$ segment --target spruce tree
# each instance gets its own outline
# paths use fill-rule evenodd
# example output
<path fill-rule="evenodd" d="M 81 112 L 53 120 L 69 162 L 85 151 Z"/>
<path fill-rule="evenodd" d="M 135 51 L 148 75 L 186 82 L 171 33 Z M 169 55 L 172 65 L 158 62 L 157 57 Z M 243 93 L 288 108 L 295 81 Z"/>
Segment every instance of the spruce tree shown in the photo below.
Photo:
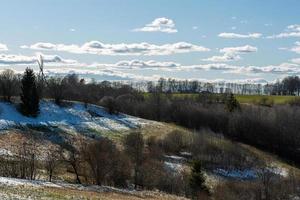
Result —
<path fill-rule="evenodd" d="M 197 199 L 197 198 L 201 193 L 205 193 L 209 194 L 209 190 L 205 184 L 205 177 L 202 168 L 201 161 L 195 160 L 192 165 L 192 169 L 190 179 L 189 181 L 192 192 L 192 196 Z"/>
<path fill-rule="evenodd" d="M 34 75 L 33 69 L 27 68 L 26 69 L 22 78 L 21 84 L 22 82 L 21 91 L 21 110 L 22 114 L 31 117 L 35 117 L 38 115 L 39 111 L 39 97 L 37 89 L 35 73 Z"/>
<path fill-rule="evenodd" d="M 225 105 L 227 110 L 230 112 L 232 112 L 236 110 L 240 110 L 240 105 L 236 98 L 235 97 L 231 92 L 227 97 L 225 101 Z"/>

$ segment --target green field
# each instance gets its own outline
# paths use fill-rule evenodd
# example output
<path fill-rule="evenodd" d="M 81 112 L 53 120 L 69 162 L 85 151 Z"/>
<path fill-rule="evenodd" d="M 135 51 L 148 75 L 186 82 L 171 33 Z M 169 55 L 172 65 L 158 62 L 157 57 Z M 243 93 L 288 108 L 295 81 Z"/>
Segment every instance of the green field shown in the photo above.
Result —
<path fill-rule="evenodd" d="M 270 95 L 272 96 L 262 95 L 235 95 L 237 99 L 240 103 L 255 103 L 260 102 L 265 99 L 265 100 L 270 101 L 271 101 L 275 104 L 285 104 L 295 99 L 295 98 L 300 99 L 300 97 L 290 96 L 278 96 Z"/>
<path fill-rule="evenodd" d="M 270 103 L 275 104 L 286 104 L 291 101 L 296 100 L 294 99 L 300 100 L 300 96 L 286 96 L 266 95 L 235 95 L 235 96 L 240 103 L 245 104 L 258 104 L 262 102 Z M 195 99 L 197 98 L 199 94 L 191 93 L 176 93 L 172 94 L 172 97 L 180 98 L 185 99 L 183 98 Z M 149 97 L 149 93 L 144 93 L 144 95 L 147 99 Z M 211 94 L 215 97 L 219 97 L 222 95 L 218 94 Z"/>

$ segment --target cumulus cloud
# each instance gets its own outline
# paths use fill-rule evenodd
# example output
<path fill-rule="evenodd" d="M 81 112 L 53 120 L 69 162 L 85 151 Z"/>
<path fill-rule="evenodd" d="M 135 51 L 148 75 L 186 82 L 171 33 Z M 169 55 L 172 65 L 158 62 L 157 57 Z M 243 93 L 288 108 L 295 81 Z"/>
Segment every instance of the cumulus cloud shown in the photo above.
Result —
<path fill-rule="evenodd" d="M 292 51 L 296 53 L 300 54 L 300 42 L 296 42 L 294 47 L 291 48 L 291 52 Z"/>
<path fill-rule="evenodd" d="M 252 46 L 248 45 L 244 45 L 246 46 L 232 47 L 230 47 L 224 48 L 219 51 L 222 53 L 248 53 L 257 52 L 257 47 Z"/>
<path fill-rule="evenodd" d="M 224 71 L 233 70 L 237 68 L 238 67 L 230 65 L 223 63 L 210 63 L 208 64 L 203 64 L 187 66 L 183 66 L 182 69 L 188 70 L 192 69 L 197 70 L 215 70 Z"/>
<path fill-rule="evenodd" d="M 229 39 L 245 39 L 247 38 L 252 39 L 256 39 L 261 37 L 263 35 L 260 33 L 252 33 L 246 34 L 230 33 L 224 32 L 222 33 L 221 33 L 217 36 L 219 37 Z"/>
<path fill-rule="evenodd" d="M 203 61 L 218 62 L 222 62 L 237 61 L 241 59 L 241 57 L 239 55 L 228 53 L 225 54 L 220 56 L 213 56 L 208 58 L 202 59 Z"/>
<path fill-rule="evenodd" d="M 245 74 L 246 73 L 263 73 L 282 74 L 292 74 L 292 75 L 300 73 L 300 70 L 299 65 L 290 63 L 283 63 L 279 65 L 278 65 L 260 66 L 262 67 L 254 66 L 241 67 L 234 69 L 236 70 L 230 71 L 233 73 Z"/>
<path fill-rule="evenodd" d="M 38 57 L 36 56 L 15 55 L 11 54 L 0 54 L 0 64 L 5 65 L 18 64 L 16 65 L 31 64 L 36 64 L 37 62 Z M 78 61 L 68 59 L 64 59 L 59 56 L 55 55 L 42 55 L 45 63 L 52 63 L 71 64 L 76 64 L 77 62 Z"/>
<path fill-rule="evenodd" d="M 8 49 L 7 45 L 0 43 L 0 51 L 8 51 Z"/>
<path fill-rule="evenodd" d="M 256 66 L 244 66 L 232 65 L 224 63 L 211 63 L 207 64 L 203 64 L 187 66 L 181 66 L 180 69 L 188 71 L 193 70 L 217 70 L 222 72 L 223 73 L 243 74 L 244 75 L 266 74 L 287 75 L 299 75 L 300 73 L 300 65 L 295 63 L 283 63 L 278 65 Z"/>
<path fill-rule="evenodd" d="M 295 24 L 293 25 L 289 25 L 284 32 L 274 35 L 266 37 L 270 39 L 279 38 L 287 38 L 296 37 L 300 37 L 300 24 Z"/>
<path fill-rule="evenodd" d="M 175 24 L 173 20 L 163 17 L 159 18 L 154 19 L 151 23 L 145 25 L 144 27 L 135 29 L 132 31 L 141 32 L 158 32 L 171 33 L 175 33 L 179 31 L 175 28 Z"/>
<path fill-rule="evenodd" d="M 59 75 L 64 76 L 68 74 L 72 74 L 74 73 L 78 75 L 88 79 L 90 77 L 97 77 L 97 80 L 120 81 L 152 81 L 157 80 L 161 77 L 163 77 L 163 75 L 156 75 L 148 76 L 130 73 L 120 71 L 112 69 L 96 69 L 98 70 L 90 69 L 77 69 L 65 67 L 63 68 L 59 67 L 61 68 L 57 68 L 47 69 L 45 70 L 45 74 L 50 75 Z"/>
<path fill-rule="evenodd" d="M 158 45 L 146 43 L 145 42 L 141 43 L 134 43 L 128 44 L 124 43 L 116 44 L 105 44 L 101 42 L 97 41 L 91 41 L 86 43 L 80 46 L 72 44 L 71 45 L 46 43 L 42 42 L 36 43 L 29 46 L 25 45 L 21 46 L 21 48 L 26 48 L 36 50 L 43 50 L 60 51 L 72 53 L 83 54 L 111 55 L 137 55 L 135 56 L 144 55 L 150 56 L 153 55 L 167 55 L 179 53 L 198 52 L 203 52 L 211 50 L 205 47 L 185 42 L 181 42 L 169 44 Z"/>
<path fill-rule="evenodd" d="M 220 62 L 222 62 L 237 61 L 241 59 L 240 54 L 250 53 L 257 52 L 257 48 L 249 45 L 244 45 L 246 46 L 233 47 L 229 47 L 221 49 L 220 48 L 220 53 L 224 53 L 224 55 L 218 56 L 213 56 L 209 58 L 203 59 L 203 61 Z"/>
<path fill-rule="evenodd" d="M 293 58 L 295 59 L 291 59 L 291 63 L 292 62 L 296 64 L 299 64 L 300 66 L 300 58 Z"/>
<path fill-rule="evenodd" d="M 299 41 L 294 43 L 296 44 L 292 47 L 287 48 L 287 47 L 282 48 L 278 48 L 281 50 L 285 50 L 294 52 L 300 54 L 300 42 Z"/>
<path fill-rule="evenodd" d="M 171 68 L 180 67 L 181 65 L 177 63 L 171 62 L 158 62 L 153 60 L 147 61 L 136 60 L 133 60 L 129 61 L 121 61 L 117 63 L 116 62 L 116 66 L 120 67 L 137 68 Z"/>

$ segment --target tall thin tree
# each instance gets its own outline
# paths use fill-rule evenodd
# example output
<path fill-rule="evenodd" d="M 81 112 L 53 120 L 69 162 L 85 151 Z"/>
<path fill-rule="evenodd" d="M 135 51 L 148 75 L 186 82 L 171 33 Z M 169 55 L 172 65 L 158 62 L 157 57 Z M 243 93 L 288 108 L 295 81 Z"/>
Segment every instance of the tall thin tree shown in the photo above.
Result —
<path fill-rule="evenodd" d="M 35 74 L 34 73 L 32 69 L 28 68 L 27 67 L 22 78 L 21 83 L 22 83 L 21 90 L 21 110 L 22 114 L 27 115 L 25 116 L 35 117 L 38 115 L 39 111 L 39 97 L 37 89 L 36 80 Z"/>

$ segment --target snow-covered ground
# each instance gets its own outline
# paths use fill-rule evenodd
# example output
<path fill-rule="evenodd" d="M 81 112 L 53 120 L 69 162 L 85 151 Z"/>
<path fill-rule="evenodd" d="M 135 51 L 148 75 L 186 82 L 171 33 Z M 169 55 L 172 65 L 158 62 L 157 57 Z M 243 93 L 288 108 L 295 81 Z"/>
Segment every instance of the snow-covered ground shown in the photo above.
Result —
<path fill-rule="evenodd" d="M 40 113 L 37 118 L 32 118 L 24 116 L 18 112 L 15 105 L 8 103 L 0 102 L 0 130 L 7 129 L 13 127 L 20 127 L 28 125 L 37 126 L 41 126 L 54 127 L 63 129 L 67 131 L 80 130 L 103 131 L 122 131 L 140 127 L 150 122 L 146 120 L 122 114 L 116 115 L 111 115 L 106 112 L 104 108 L 94 105 L 88 105 L 87 108 L 82 103 L 76 102 L 72 103 L 72 105 L 67 107 L 61 107 L 49 101 L 42 101 L 40 104 Z"/>
<path fill-rule="evenodd" d="M 281 167 L 277 166 L 274 166 L 270 167 L 266 167 L 263 172 L 261 169 L 246 169 L 242 170 L 236 169 L 227 170 L 219 168 L 212 171 L 216 174 L 225 177 L 239 179 L 254 179 L 258 178 L 259 174 L 267 172 L 276 175 L 283 177 L 288 177 L 289 173 L 288 174 L 288 169 Z"/>

